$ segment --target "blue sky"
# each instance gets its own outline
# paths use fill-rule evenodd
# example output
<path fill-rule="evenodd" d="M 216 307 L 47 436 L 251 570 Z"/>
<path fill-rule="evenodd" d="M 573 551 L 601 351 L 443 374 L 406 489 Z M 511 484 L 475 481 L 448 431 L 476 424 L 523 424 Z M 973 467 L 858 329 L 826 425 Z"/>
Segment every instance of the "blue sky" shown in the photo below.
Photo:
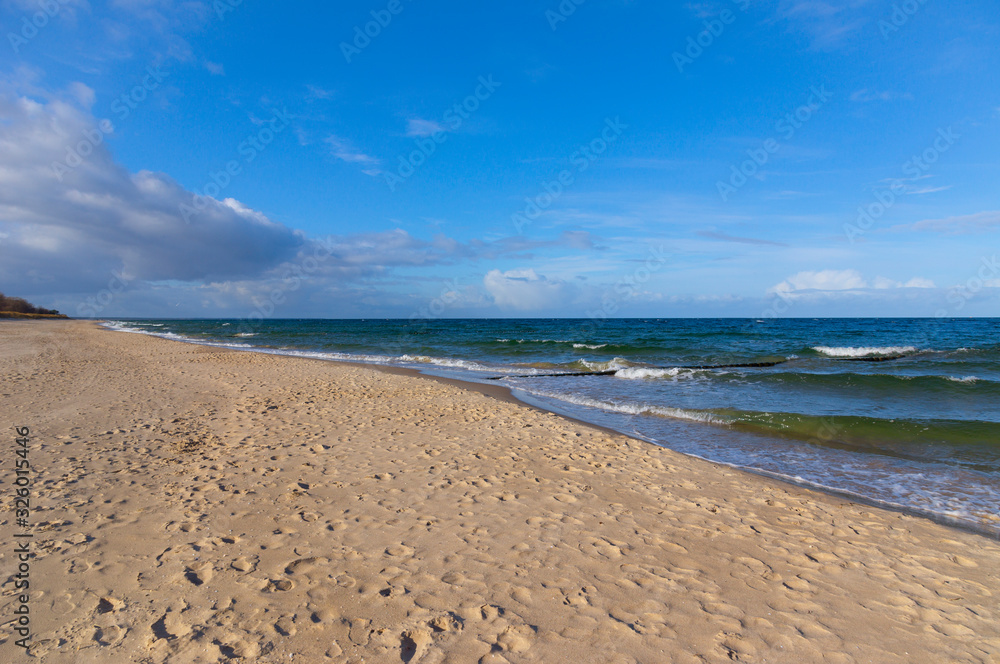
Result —
<path fill-rule="evenodd" d="M 230 317 L 737 316 L 995 315 L 999 313 L 1000 19 L 995 2 L 777 0 L 670 3 L 635 0 L 487 3 L 396 1 L 276 4 L 246 1 L 87 0 L 3 0 L 0 17 L 0 290 L 73 315 Z"/>

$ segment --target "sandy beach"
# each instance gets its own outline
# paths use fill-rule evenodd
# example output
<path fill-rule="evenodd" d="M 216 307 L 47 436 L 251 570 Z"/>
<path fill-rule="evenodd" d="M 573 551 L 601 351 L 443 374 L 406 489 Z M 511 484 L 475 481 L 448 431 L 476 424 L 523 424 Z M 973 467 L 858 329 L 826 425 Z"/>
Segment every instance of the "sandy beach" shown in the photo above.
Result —
<path fill-rule="evenodd" d="M 397 371 L 206 347 L 107 330 L 82 321 L 2 321 L 0 327 L 4 493 L 0 660 L 54 662 L 552 662 L 677 663 L 752 662 L 1000 662 L 1000 543 L 982 536 L 742 473 L 522 405 L 504 397 Z M 13 512 L 16 427 L 27 427 L 32 475 L 29 652 L 15 645 L 18 599 Z"/>

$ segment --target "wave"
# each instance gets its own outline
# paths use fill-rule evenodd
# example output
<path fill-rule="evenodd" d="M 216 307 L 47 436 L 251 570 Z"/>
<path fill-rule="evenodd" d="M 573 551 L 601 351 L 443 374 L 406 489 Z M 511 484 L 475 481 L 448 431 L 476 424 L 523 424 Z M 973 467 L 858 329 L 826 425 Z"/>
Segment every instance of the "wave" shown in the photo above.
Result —
<path fill-rule="evenodd" d="M 879 455 L 914 461 L 952 465 L 987 472 L 1000 472 L 996 441 L 1000 440 L 1000 423 L 964 420 L 931 419 L 921 420 L 888 419 L 846 415 L 818 416 L 795 413 L 750 411 L 731 409 L 688 409 L 626 401 L 601 400 L 585 396 L 545 391 L 524 390 L 530 394 L 613 413 L 641 416 L 652 416 L 715 425 L 746 432 L 802 441 L 815 446 Z"/>
<path fill-rule="evenodd" d="M 980 376 L 955 377 L 946 375 L 922 374 L 836 372 L 829 373 L 806 371 L 779 371 L 769 372 L 714 372 L 705 374 L 707 377 L 736 386 L 747 385 L 773 386 L 779 388 L 822 390 L 825 395 L 834 394 L 856 398 L 878 399 L 884 397 L 899 396 L 930 395 L 947 397 L 1000 396 L 1000 381 Z"/>
<path fill-rule="evenodd" d="M 483 373 L 487 372 L 492 373 L 511 373 L 524 370 L 520 368 L 489 366 L 474 361 L 452 358 L 447 358 L 422 355 L 411 355 L 407 354 L 397 357 L 398 361 L 405 363 L 418 364 L 427 364 L 444 367 L 461 369 Z"/>
<path fill-rule="evenodd" d="M 897 356 L 915 353 L 918 349 L 913 346 L 858 347 L 836 347 L 816 346 L 812 349 L 823 355 L 836 358 L 853 358 Z"/>
<path fill-rule="evenodd" d="M 676 367 L 672 368 L 655 368 L 629 367 L 615 372 L 614 377 L 619 378 L 633 380 L 663 379 L 667 378 L 688 377 L 695 375 L 695 371 Z"/>
<path fill-rule="evenodd" d="M 569 365 L 569 367 L 580 367 L 588 371 L 599 372 L 616 371 L 636 366 L 624 358 L 616 357 L 607 361 L 600 361 L 580 360 Z"/>
<path fill-rule="evenodd" d="M 253 346 L 248 344 L 222 342 L 199 339 L 168 331 L 153 331 L 134 326 L 137 324 L 121 321 L 104 321 L 101 325 L 114 331 L 145 335 L 183 342 L 216 347 L 220 347 L 238 349 L 257 349 Z"/>
<path fill-rule="evenodd" d="M 523 390 L 534 395 L 554 399 L 575 405 L 598 409 L 609 412 L 633 415 L 653 415 L 696 422 L 722 425 L 728 422 L 723 419 L 718 418 L 710 411 L 702 411 L 690 409 L 683 409 L 629 402 L 618 402 L 606 401 L 580 395 L 570 395 L 537 390 Z"/>

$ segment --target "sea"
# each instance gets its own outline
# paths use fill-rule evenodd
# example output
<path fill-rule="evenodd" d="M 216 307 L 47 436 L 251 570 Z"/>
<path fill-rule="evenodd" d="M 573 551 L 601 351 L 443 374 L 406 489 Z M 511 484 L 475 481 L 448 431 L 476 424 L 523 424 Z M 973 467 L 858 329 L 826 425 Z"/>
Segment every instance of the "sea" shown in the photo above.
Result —
<path fill-rule="evenodd" d="M 866 503 L 899 510 L 1000 538 L 1000 319 L 428 319 L 406 320 L 106 320 L 107 328 L 206 345 L 343 362 L 408 367 L 427 374 L 508 387 L 521 401 L 602 426 L 686 454 Z"/>

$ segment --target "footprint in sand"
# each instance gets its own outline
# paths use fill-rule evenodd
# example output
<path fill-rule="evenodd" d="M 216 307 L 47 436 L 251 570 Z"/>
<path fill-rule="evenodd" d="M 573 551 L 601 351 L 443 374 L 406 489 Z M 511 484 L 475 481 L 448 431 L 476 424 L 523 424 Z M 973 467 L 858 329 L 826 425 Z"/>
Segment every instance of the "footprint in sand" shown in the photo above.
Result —
<path fill-rule="evenodd" d="M 51 610 L 58 615 L 67 614 L 76 609 L 76 604 L 73 603 L 71 594 L 64 594 L 55 598 L 54 598 L 51 604 Z"/>
<path fill-rule="evenodd" d="M 515 587 L 510 594 L 511 598 L 520 603 L 526 605 L 530 605 L 532 602 L 532 595 L 528 588 L 522 587 Z"/>
<path fill-rule="evenodd" d="M 417 629 L 404 632 L 401 637 L 401 651 L 400 656 L 403 662 L 418 662 L 424 654 L 432 642 L 430 633 L 422 629 Z"/>
<path fill-rule="evenodd" d="M 337 620 L 340 616 L 339 612 L 335 609 L 331 607 L 322 607 L 313 611 L 310 617 L 313 623 L 320 624 L 330 624 Z"/>
<path fill-rule="evenodd" d="M 497 644 L 504 652 L 522 653 L 528 650 L 531 646 L 535 637 L 535 629 L 527 625 L 521 625 L 519 626 L 508 626 L 497 638 Z"/>
<path fill-rule="evenodd" d="M 283 636 L 293 636 L 297 633 L 297 629 L 295 625 L 295 615 L 286 615 L 277 620 L 274 625 L 274 629 Z"/>
<path fill-rule="evenodd" d="M 309 557 L 296 560 L 288 564 L 285 568 L 285 573 L 291 575 L 301 575 L 308 576 L 314 573 L 322 566 L 330 562 L 327 558 Z"/>
<path fill-rule="evenodd" d="M 251 561 L 244 556 L 240 556 L 231 562 L 230 566 L 235 570 L 246 573 L 254 571 L 257 564 L 256 560 Z"/>
<path fill-rule="evenodd" d="M 371 631 L 368 629 L 369 621 L 365 619 L 352 619 L 350 623 L 349 637 L 352 642 L 358 645 L 367 645 L 370 639 Z"/>
<path fill-rule="evenodd" d="M 214 575 L 214 569 L 211 563 L 206 561 L 188 566 L 185 573 L 185 577 L 192 583 L 197 586 L 201 586 L 211 580 Z"/>
<path fill-rule="evenodd" d="M 386 547 L 385 553 L 390 556 L 398 557 L 407 556 L 412 556 L 414 549 L 402 544 Z"/>
<path fill-rule="evenodd" d="M 98 627 L 93 638 L 102 646 L 116 646 L 123 641 L 128 631 L 126 627 L 115 625 L 107 627 Z"/>
<path fill-rule="evenodd" d="M 467 580 L 463 574 L 459 572 L 449 572 L 442 576 L 441 580 L 447 584 L 459 586 L 463 585 Z"/>

